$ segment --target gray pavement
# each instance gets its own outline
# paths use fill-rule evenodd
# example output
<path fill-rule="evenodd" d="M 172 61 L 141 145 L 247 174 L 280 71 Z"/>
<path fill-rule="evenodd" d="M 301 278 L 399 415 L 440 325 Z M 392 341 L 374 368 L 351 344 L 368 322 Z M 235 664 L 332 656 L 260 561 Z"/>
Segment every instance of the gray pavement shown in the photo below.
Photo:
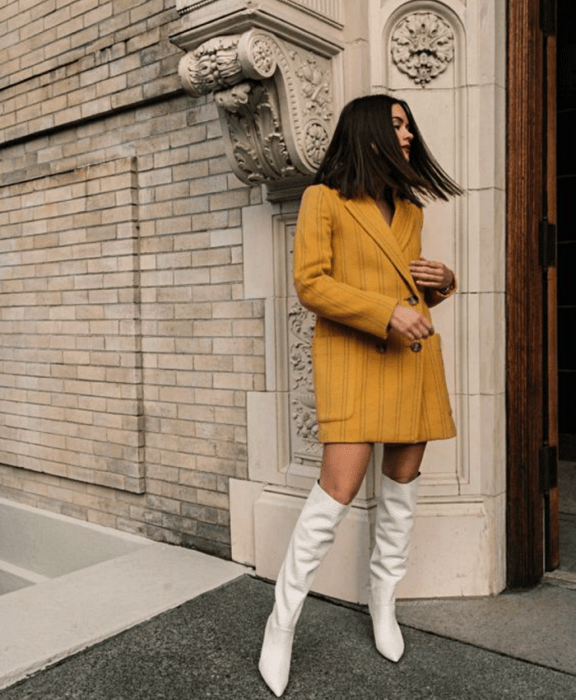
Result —
<path fill-rule="evenodd" d="M 559 670 L 576 676 L 576 591 L 545 584 L 525 593 L 505 593 L 492 597 L 472 599 L 468 598 L 402 601 L 398 604 L 398 616 L 401 623 L 420 629 L 542 666 Z"/>
<path fill-rule="evenodd" d="M 575 637 L 576 591 L 543 585 L 532 592 L 469 600 L 402 601 L 398 607 L 406 642 L 406 654 L 397 665 L 384 660 L 374 647 L 369 616 L 363 608 L 355 609 L 309 596 L 296 634 L 291 677 L 284 698 L 309 700 L 465 700 L 537 700 L 572 700 L 576 699 Z M 79 653 L 0 692 L 1 700 L 257 700 L 274 698 L 259 676 L 257 664 L 265 621 L 273 602 L 273 585 L 245 574 Z M 544 651 L 535 653 L 539 644 Z"/>

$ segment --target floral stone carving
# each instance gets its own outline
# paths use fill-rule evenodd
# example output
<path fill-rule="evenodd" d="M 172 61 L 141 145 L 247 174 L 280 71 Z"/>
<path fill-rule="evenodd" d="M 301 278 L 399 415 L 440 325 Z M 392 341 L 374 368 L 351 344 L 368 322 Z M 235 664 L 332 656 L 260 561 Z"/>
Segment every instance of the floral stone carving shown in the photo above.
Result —
<path fill-rule="evenodd" d="M 221 36 L 211 39 L 185 55 L 180 62 L 180 75 L 183 86 L 193 96 L 214 93 L 229 159 L 237 177 L 249 184 L 277 182 L 312 175 L 320 163 L 329 142 L 330 124 L 333 114 L 329 60 L 304 49 L 280 40 L 270 33 L 257 28 L 240 35 Z"/>
<path fill-rule="evenodd" d="M 291 439 L 292 458 L 294 462 L 299 463 L 317 464 L 321 457 L 321 446 L 318 442 L 318 428 L 315 405 L 312 369 L 311 344 L 315 322 L 315 316 L 295 301 L 292 305 L 288 314 L 289 338 L 291 429 L 292 434 Z"/>
<path fill-rule="evenodd" d="M 391 38 L 391 52 L 393 60 L 399 70 L 411 77 L 415 83 L 424 87 L 434 78 L 443 73 L 453 59 L 455 42 L 453 30 L 444 19 L 432 12 L 416 12 L 402 19 L 395 28 Z"/>

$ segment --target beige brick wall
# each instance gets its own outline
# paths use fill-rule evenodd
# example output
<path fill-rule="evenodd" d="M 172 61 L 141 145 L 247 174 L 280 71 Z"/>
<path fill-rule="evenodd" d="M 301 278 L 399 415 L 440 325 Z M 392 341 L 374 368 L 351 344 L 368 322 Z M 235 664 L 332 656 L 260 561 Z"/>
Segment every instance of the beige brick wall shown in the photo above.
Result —
<path fill-rule="evenodd" d="M 15 467 L 136 492 L 144 491 L 143 451 L 142 366 L 138 300 L 137 175 L 134 170 L 135 159 L 127 158 L 60 174 L 0 187 L 0 211 L 8 220 L 0 229 L 0 299 L 0 374 L 3 390 L 0 400 L 0 462 Z"/>
<path fill-rule="evenodd" d="M 216 110 L 210 98 L 192 99 L 181 92 L 176 72 L 180 52 L 168 41 L 179 22 L 173 1 L 16 0 L 0 7 L 0 225 L 0 496 L 160 540 L 230 556 L 228 479 L 247 477 L 246 391 L 264 390 L 263 304 L 243 299 L 242 207 L 260 201 L 260 190 L 246 187 L 232 174 L 225 156 Z"/>

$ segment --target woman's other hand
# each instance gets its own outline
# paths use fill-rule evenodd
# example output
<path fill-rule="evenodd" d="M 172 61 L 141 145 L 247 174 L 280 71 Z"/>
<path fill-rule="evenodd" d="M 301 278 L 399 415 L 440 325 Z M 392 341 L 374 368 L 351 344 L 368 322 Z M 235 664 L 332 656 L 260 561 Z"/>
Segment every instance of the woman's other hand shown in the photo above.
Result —
<path fill-rule="evenodd" d="M 423 258 L 419 258 L 410 262 L 410 271 L 417 286 L 421 289 L 429 288 L 433 289 L 444 290 L 450 287 L 454 280 L 454 273 L 441 262 L 427 260 Z"/>
<path fill-rule="evenodd" d="M 409 307 L 401 306 L 397 306 L 392 314 L 390 321 L 390 327 L 410 340 L 417 340 L 426 338 L 433 334 L 434 330 L 430 321 L 418 312 Z"/>

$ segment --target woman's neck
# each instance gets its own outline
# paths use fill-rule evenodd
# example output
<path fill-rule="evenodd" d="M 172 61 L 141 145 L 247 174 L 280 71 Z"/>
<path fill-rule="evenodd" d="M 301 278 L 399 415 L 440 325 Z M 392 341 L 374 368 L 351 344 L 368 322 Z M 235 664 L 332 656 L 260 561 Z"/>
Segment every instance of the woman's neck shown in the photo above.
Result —
<path fill-rule="evenodd" d="M 395 210 L 394 204 L 382 199 L 374 200 L 388 226 L 391 227 L 392 221 L 394 216 Z"/>

